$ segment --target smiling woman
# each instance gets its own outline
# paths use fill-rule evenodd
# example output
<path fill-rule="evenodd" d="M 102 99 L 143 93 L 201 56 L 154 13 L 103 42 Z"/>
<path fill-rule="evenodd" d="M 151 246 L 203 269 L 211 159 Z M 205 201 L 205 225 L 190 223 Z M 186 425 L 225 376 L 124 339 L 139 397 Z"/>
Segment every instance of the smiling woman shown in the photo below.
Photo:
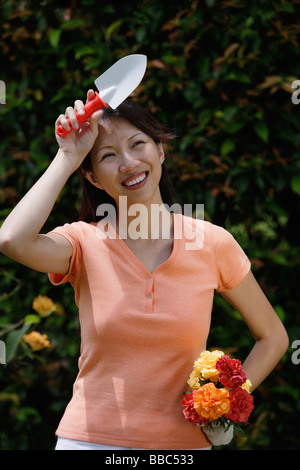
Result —
<path fill-rule="evenodd" d="M 101 204 L 109 203 L 116 207 L 116 201 L 107 191 L 99 191 L 99 184 L 97 188 L 93 169 L 105 159 L 111 160 L 116 155 L 110 141 L 109 133 L 120 120 L 125 120 L 127 125 L 132 124 L 128 128 L 128 149 L 132 144 L 132 151 L 136 152 L 150 140 L 159 148 L 162 144 L 166 144 L 175 138 L 175 134 L 168 128 L 153 118 L 153 116 L 140 106 L 137 102 L 127 99 L 115 110 L 110 108 L 106 109 L 101 120 L 102 134 L 108 133 L 106 137 L 108 145 L 98 145 L 101 140 L 99 135 L 91 151 L 83 161 L 79 170 L 80 180 L 83 194 L 79 219 L 88 222 L 94 222 L 100 219 L 97 215 L 97 207 Z M 161 163 L 161 176 L 158 182 L 162 202 L 170 206 L 175 203 L 178 203 L 178 198 L 170 177 L 163 161 Z M 149 174 L 149 170 L 143 171 L 139 175 L 140 169 L 137 169 L 132 175 L 124 177 L 121 184 L 129 189 L 133 181 L 142 177 L 147 178 Z M 138 185 L 131 189 L 139 189 Z M 90 174 L 89 178 L 85 177 Z"/>
<path fill-rule="evenodd" d="M 73 395 L 58 426 L 58 449 L 83 449 L 82 440 L 89 445 L 150 449 L 205 449 L 210 447 L 210 440 L 204 429 L 191 425 L 182 415 L 182 396 L 188 388 L 187 379 L 193 362 L 205 348 L 209 334 L 215 289 L 239 312 L 255 338 L 255 344 L 246 359 L 244 369 L 254 388 L 266 377 L 286 350 L 288 342 L 284 328 L 253 276 L 249 259 L 228 231 L 211 223 L 166 210 L 176 204 L 164 167 L 164 146 L 174 135 L 134 102 L 126 101 L 116 111 L 96 112 L 83 124 L 64 138 L 56 136 L 59 149 L 49 168 L 7 217 L 0 230 L 0 249 L 7 256 L 36 270 L 48 273 L 51 282 L 56 285 L 68 282 L 73 286 L 80 319 L 81 345 L 78 374 L 73 388 Z M 57 227 L 49 233 L 40 233 L 60 192 L 73 172 L 79 169 L 84 192 L 80 220 Z M 146 238 L 122 237 L 116 223 L 115 237 L 97 237 L 97 207 L 105 202 L 113 205 L 120 218 L 129 213 L 125 227 L 127 232 L 135 215 L 130 210 L 137 204 L 145 209 L 140 215 L 140 223 L 148 221 Z M 157 237 L 152 238 L 154 220 L 151 216 L 151 207 L 160 206 L 164 216 L 157 219 Z M 67 108 L 66 114 L 74 121 L 75 111 L 84 110 L 84 102 L 76 100 L 74 109 Z M 192 250 L 187 248 L 193 228 L 202 242 Z M 67 126 L 65 113 L 56 120 L 56 125 Z M 91 89 L 86 97 L 88 101 L 94 97 Z M 127 203 L 121 207 L 123 197 Z"/>

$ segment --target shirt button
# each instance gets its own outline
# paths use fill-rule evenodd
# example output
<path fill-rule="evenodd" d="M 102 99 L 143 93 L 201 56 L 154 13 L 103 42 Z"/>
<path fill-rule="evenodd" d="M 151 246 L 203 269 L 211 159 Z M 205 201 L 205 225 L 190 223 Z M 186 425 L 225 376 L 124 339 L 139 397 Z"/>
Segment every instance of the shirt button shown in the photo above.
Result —
<path fill-rule="evenodd" d="M 152 277 L 148 278 L 148 282 L 152 282 L 152 278 L 150 278 Z"/>
<path fill-rule="evenodd" d="M 148 295 L 148 299 L 151 299 L 152 298 L 152 294 L 150 292 Z"/>

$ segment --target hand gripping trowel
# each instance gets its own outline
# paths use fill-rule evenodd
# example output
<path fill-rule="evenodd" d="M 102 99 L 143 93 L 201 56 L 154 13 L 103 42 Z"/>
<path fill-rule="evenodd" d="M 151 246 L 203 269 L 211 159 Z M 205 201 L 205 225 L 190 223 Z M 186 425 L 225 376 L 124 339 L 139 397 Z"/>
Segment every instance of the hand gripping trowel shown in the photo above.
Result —
<path fill-rule="evenodd" d="M 80 115 L 76 112 L 75 112 L 79 125 L 88 119 L 95 111 L 100 109 L 109 105 L 112 109 L 116 109 L 135 89 L 141 81 L 145 72 L 147 64 L 147 56 L 140 54 L 133 54 L 124 57 L 119 60 L 105 72 L 97 78 L 94 82 L 100 93 L 95 92 L 95 97 L 84 106 L 85 110 L 85 115 Z M 56 132 L 60 137 L 64 137 L 74 130 L 68 118 L 70 128 L 69 132 L 61 125 L 57 127 Z"/>

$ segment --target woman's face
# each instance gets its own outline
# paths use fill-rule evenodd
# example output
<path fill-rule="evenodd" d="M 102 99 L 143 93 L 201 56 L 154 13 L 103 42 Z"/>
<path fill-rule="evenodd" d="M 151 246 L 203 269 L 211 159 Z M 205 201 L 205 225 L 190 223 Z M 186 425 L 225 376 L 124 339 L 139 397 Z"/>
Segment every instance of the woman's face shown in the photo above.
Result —
<path fill-rule="evenodd" d="M 97 188 L 105 190 L 114 199 L 118 207 L 119 196 L 127 196 L 127 204 L 140 203 L 148 204 L 155 203 L 161 204 L 162 202 L 159 188 L 159 183 L 161 175 L 161 165 L 164 160 L 164 152 L 162 144 L 156 144 L 153 139 L 125 119 L 115 118 L 110 121 L 100 121 L 99 126 L 99 134 L 92 149 L 91 154 L 92 172 L 87 172 L 86 176 Z"/>

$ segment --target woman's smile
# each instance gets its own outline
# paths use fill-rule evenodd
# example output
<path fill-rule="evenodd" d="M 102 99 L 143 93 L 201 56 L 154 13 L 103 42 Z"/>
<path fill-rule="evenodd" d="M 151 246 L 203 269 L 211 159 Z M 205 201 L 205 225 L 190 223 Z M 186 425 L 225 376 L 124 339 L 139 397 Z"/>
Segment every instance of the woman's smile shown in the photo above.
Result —
<path fill-rule="evenodd" d="M 140 171 L 142 172 L 137 172 L 134 174 L 124 179 L 121 184 L 130 190 L 133 190 L 138 189 L 145 185 L 147 181 L 149 173 L 149 171 Z"/>

